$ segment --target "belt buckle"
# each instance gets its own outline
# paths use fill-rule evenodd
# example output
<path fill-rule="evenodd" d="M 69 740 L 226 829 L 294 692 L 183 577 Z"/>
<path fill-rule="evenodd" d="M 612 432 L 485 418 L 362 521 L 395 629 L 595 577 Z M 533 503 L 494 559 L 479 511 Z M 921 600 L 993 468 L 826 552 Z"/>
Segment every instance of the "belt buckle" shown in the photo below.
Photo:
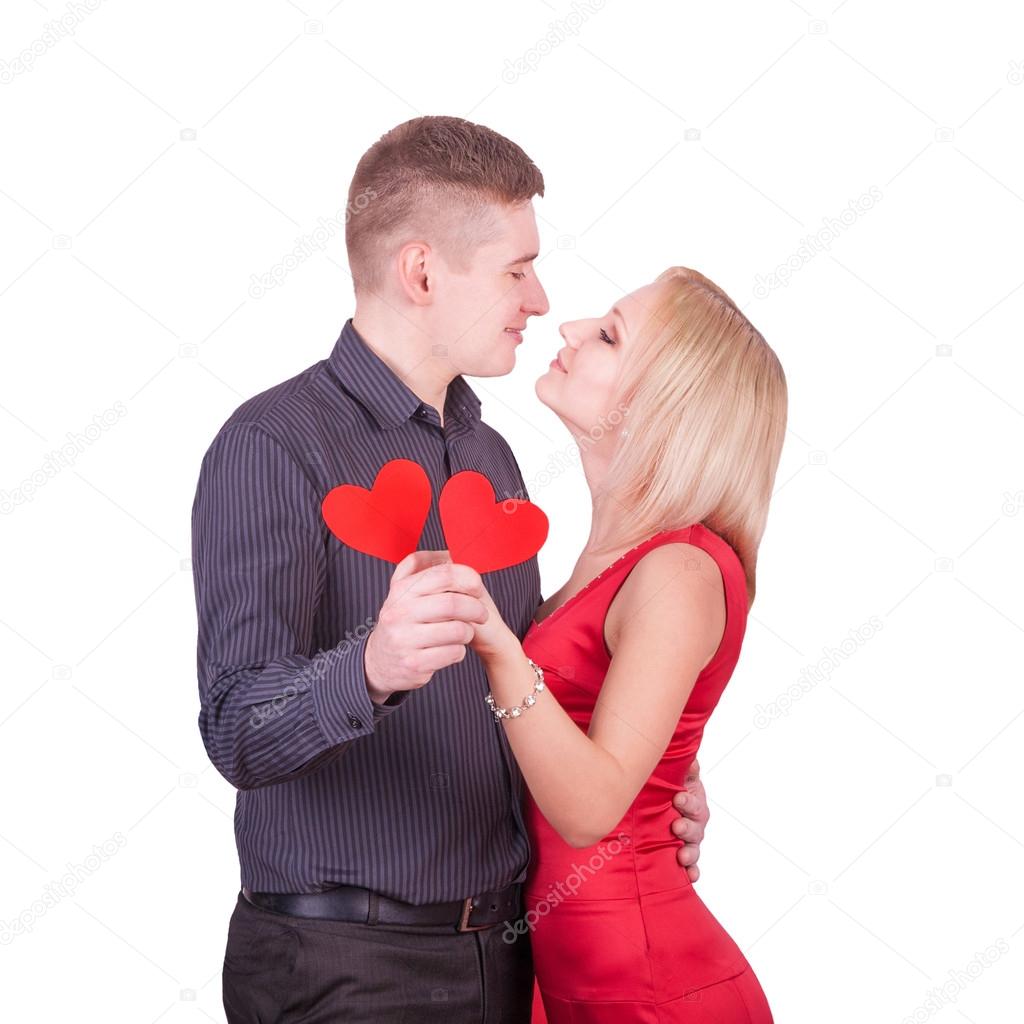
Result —
<path fill-rule="evenodd" d="M 486 924 L 473 926 L 468 924 L 469 917 L 473 908 L 473 901 L 474 897 L 468 897 L 463 900 L 463 908 L 461 918 L 457 930 L 461 932 L 467 932 L 481 930 L 494 926 L 492 924 Z"/>

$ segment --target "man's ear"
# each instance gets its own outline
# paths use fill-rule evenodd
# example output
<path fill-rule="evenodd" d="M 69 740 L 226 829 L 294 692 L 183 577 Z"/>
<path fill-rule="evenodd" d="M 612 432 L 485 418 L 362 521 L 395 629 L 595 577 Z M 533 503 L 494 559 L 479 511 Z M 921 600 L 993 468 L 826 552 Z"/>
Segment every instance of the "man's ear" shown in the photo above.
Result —
<path fill-rule="evenodd" d="M 421 240 L 405 243 L 397 255 L 397 269 L 400 287 L 407 298 L 416 305 L 429 305 L 433 300 L 432 284 L 428 270 L 428 265 L 433 254 L 430 246 Z"/>

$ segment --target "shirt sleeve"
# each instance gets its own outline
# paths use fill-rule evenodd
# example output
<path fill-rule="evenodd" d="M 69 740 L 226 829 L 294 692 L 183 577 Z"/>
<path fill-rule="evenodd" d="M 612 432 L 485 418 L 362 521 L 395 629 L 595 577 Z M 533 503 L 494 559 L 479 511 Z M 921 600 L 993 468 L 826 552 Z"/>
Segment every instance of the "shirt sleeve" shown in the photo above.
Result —
<path fill-rule="evenodd" d="M 313 622 L 324 587 L 326 564 L 319 497 L 305 473 L 279 442 L 256 424 L 245 423 L 223 427 L 203 459 L 192 511 L 192 554 L 198 628 L 199 728 L 214 767 L 238 789 L 252 789 L 298 778 L 339 755 L 349 743 L 372 734 L 377 724 L 408 698 L 408 691 L 396 693 L 382 706 L 369 700 L 363 660 L 369 629 L 327 650 L 312 651 Z"/>

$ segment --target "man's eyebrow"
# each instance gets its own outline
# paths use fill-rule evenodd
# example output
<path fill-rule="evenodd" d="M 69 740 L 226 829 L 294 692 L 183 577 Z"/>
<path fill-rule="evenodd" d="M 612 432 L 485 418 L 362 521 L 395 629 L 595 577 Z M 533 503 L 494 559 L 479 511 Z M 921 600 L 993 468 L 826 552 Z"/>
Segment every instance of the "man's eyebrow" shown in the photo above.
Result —
<path fill-rule="evenodd" d="M 520 257 L 509 262 L 505 267 L 508 268 L 525 263 L 530 262 L 537 258 L 538 253 L 532 253 Z"/>

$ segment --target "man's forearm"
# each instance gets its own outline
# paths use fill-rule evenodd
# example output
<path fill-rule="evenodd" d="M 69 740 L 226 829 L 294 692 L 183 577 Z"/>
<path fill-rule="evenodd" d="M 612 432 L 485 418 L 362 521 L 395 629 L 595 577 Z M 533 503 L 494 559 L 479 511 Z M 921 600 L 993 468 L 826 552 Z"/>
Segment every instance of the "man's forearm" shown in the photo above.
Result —
<path fill-rule="evenodd" d="M 243 668 L 203 688 L 199 725 L 209 756 L 222 775 L 239 789 L 257 788 L 296 778 L 319 766 L 329 752 L 340 753 L 348 743 L 373 733 L 376 722 L 390 713 L 400 702 L 379 704 L 371 700 L 364 668 L 364 640 L 347 642 L 309 658 L 292 655 L 260 668 Z"/>

